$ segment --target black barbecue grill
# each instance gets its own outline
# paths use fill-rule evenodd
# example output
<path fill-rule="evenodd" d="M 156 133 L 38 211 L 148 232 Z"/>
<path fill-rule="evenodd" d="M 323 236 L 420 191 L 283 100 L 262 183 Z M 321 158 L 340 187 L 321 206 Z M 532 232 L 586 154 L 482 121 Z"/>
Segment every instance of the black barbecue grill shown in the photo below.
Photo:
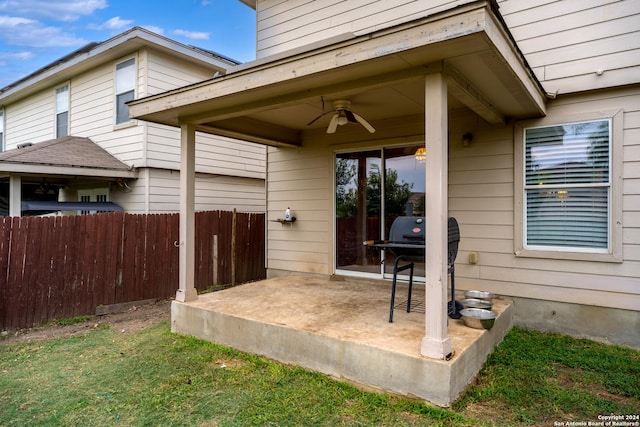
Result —
<path fill-rule="evenodd" d="M 393 322 L 393 313 L 395 306 L 395 295 L 397 280 L 397 274 L 402 271 L 409 270 L 409 280 L 406 307 L 407 312 L 411 312 L 411 302 L 414 266 L 414 261 L 425 261 L 425 218 L 417 216 L 400 216 L 395 219 L 391 226 L 388 240 L 382 241 L 367 241 L 365 245 L 383 249 L 391 253 L 395 258 L 393 272 L 392 289 L 390 305 L 389 322 Z M 455 284 L 454 263 L 457 255 L 460 236 L 457 220 L 452 217 L 448 217 L 448 271 L 451 275 L 451 300 L 448 304 L 448 315 L 453 318 L 460 318 L 459 312 L 462 308 L 461 304 L 455 300 Z"/>

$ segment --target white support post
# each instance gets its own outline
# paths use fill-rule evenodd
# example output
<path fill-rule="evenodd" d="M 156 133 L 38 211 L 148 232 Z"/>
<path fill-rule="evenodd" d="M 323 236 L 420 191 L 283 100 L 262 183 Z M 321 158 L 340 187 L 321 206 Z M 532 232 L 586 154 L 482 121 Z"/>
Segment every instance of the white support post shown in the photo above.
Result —
<path fill-rule="evenodd" d="M 9 178 L 10 187 L 9 192 L 9 216 L 21 216 L 21 176 L 11 174 Z"/>
<path fill-rule="evenodd" d="M 181 126 L 181 138 L 180 157 L 181 161 L 180 172 L 180 203 L 179 224 L 180 228 L 179 255 L 179 288 L 176 294 L 176 301 L 187 302 L 197 299 L 197 292 L 194 285 L 195 273 L 195 125 L 185 124 Z"/>
<path fill-rule="evenodd" d="M 425 134 L 426 156 L 426 196 L 425 200 L 426 236 L 425 260 L 426 272 L 425 301 L 425 335 L 422 341 L 421 354 L 427 357 L 444 360 L 451 352 L 451 345 L 447 332 L 447 289 L 448 277 L 447 268 L 448 202 L 447 185 L 448 163 L 447 89 L 445 80 L 441 73 L 426 75 L 425 86 Z"/>

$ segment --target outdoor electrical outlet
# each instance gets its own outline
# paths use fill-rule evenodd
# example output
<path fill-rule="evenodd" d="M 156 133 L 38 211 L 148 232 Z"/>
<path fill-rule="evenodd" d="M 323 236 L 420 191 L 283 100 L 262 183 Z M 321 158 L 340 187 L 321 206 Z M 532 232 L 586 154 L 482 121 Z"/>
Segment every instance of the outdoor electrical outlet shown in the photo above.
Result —
<path fill-rule="evenodd" d="M 472 264 L 477 264 L 478 262 L 478 253 L 476 252 L 471 252 L 469 255 L 469 263 Z"/>

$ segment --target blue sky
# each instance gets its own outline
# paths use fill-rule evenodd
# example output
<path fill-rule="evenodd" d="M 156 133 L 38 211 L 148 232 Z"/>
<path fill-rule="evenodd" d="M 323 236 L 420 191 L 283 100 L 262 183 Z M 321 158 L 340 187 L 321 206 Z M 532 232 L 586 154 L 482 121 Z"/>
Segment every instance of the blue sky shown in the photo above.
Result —
<path fill-rule="evenodd" d="M 244 62 L 255 59 L 255 11 L 238 0 L 0 0 L 0 89 L 90 42 L 104 41 L 134 26 L 139 26 L 185 44 L 193 45 L 215 51 L 228 57 Z"/>

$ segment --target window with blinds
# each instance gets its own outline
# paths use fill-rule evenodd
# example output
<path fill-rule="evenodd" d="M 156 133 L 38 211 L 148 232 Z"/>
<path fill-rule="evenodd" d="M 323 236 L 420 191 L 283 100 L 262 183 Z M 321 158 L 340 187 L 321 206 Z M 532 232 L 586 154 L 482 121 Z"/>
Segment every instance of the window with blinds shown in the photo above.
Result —
<path fill-rule="evenodd" d="M 552 126 L 525 129 L 524 172 L 524 243 L 526 249 L 565 250 L 588 252 L 606 252 L 610 249 L 611 161 L 611 121 L 607 119 Z"/>

